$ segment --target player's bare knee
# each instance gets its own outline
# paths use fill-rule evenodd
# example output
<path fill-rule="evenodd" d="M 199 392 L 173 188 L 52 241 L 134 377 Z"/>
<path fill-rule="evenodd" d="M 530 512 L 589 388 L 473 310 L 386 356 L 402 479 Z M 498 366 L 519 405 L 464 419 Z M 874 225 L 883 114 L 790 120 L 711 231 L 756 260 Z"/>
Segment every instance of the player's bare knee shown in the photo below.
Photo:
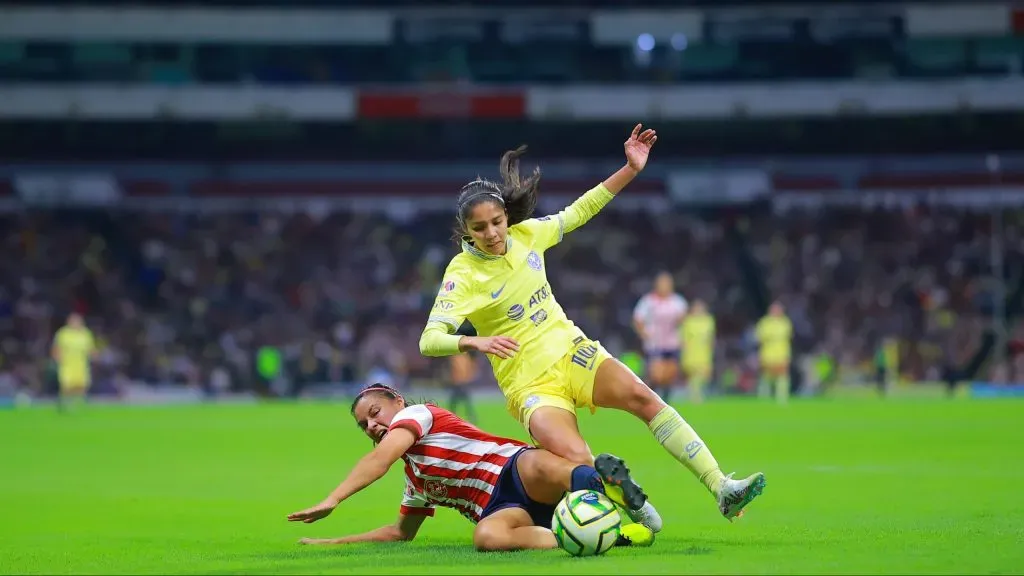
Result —
<path fill-rule="evenodd" d="M 573 443 L 564 447 L 562 453 L 551 451 L 558 455 L 576 465 L 593 465 L 593 455 L 588 446 L 584 443 L 577 444 Z"/>
<path fill-rule="evenodd" d="M 498 551 L 507 549 L 509 545 L 508 530 L 501 530 L 494 526 L 486 524 L 479 524 L 474 532 L 473 539 L 473 543 L 476 550 L 481 552 Z"/>
<path fill-rule="evenodd" d="M 629 389 L 625 394 L 623 408 L 627 411 L 641 419 L 648 421 L 656 415 L 664 406 L 664 402 L 645 383 L 638 381 L 634 381 L 629 385 Z"/>

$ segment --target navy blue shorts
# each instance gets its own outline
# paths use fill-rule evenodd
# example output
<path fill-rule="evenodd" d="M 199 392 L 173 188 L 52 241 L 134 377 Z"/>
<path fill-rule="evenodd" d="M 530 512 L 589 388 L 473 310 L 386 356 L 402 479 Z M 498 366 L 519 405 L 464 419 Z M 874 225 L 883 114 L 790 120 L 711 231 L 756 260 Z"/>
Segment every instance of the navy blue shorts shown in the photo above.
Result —
<path fill-rule="evenodd" d="M 536 448 L 525 448 L 510 458 L 503 468 L 495 488 L 488 503 L 481 514 L 481 520 L 502 509 L 513 507 L 521 508 L 527 512 L 535 525 L 550 528 L 555 508 L 554 504 L 544 504 L 534 501 L 527 495 L 516 466 L 518 458 L 527 451 Z"/>
<path fill-rule="evenodd" d="M 658 349 L 648 353 L 648 361 L 651 362 L 659 360 L 679 360 L 681 351 L 672 349 Z"/>

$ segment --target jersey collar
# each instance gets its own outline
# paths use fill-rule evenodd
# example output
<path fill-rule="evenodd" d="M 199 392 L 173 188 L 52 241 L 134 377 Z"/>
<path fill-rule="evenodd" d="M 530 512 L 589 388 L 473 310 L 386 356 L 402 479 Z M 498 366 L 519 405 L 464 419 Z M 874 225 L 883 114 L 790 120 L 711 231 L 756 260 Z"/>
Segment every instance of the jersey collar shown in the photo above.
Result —
<path fill-rule="evenodd" d="M 476 257 L 485 260 L 500 260 L 504 255 L 493 255 L 485 252 L 477 248 L 472 244 L 465 240 L 462 240 L 462 249 L 467 252 Z M 513 241 L 511 235 L 506 235 L 506 253 L 507 255 L 512 246 Z"/>

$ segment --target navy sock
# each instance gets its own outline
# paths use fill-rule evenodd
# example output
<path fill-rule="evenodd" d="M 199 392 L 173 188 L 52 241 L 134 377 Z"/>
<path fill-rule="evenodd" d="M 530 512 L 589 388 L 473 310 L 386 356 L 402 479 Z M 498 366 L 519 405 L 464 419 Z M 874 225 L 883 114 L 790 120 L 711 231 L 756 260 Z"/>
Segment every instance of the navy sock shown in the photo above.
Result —
<path fill-rule="evenodd" d="M 604 486 L 599 474 L 593 466 L 584 465 L 580 465 L 573 470 L 571 476 L 571 491 L 586 490 L 593 490 L 605 494 Z"/>

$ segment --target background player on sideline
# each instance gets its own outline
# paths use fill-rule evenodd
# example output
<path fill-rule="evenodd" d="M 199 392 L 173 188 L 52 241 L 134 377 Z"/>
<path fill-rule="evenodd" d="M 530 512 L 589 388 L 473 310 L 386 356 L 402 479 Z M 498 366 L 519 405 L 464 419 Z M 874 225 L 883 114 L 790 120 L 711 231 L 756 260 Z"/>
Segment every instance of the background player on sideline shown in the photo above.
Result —
<path fill-rule="evenodd" d="M 759 353 L 761 377 L 758 388 L 760 396 L 767 397 L 773 385 L 777 403 L 787 403 L 790 390 L 790 377 L 791 343 L 793 331 L 791 322 L 785 314 L 782 302 L 776 301 L 770 305 L 768 314 L 756 324 L 756 337 L 760 346 Z"/>
<path fill-rule="evenodd" d="M 703 401 L 703 390 L 713 375 L 716 324 L 713 316 L 707 312 L 707 308 L 703 300 L 697 299 L 683 321 L 680 331 L 682 343 L 682 366 L 687 379 L 687 383 L 691 402 L 698 403 Z"/>
<path fill-rule="evenodd" d="M 687 302 L 683 296 L 675 292 L 672 275 L 665 270 L 656 276 L 653 290 L 640 298 L 633 312 L 633 327 L 642 341 L 647 360 L 647 373 L 652 387 L 665 402 L 669 402 L 671 387 L 677 382 L 680 350 L 679 330 L 688 308 Z"/>
<path fill-rule="evenodd" d="M 91 373 L 90 360 L 96 356 L 96 346 L 92 332 L 87 328 L 81 315 L 77 313 L 71 313 L 68 317 L 65 325 L 56 332 L 51 350 L 51 356 L 56 363 L 59 384 L 58 401 L 58 409 L 62 411 L 83 400 L 91 383 Z"/>

